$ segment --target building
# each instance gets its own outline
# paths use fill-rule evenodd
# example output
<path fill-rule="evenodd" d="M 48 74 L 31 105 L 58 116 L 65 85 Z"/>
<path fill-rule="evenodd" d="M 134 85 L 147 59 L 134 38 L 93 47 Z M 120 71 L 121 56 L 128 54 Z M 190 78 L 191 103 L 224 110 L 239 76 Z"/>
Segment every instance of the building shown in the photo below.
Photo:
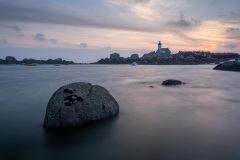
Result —
<path fill-rule="evenodd" d="M 162 58 L 170 57 L 171 56 L 171 52 L 169 48 L 162 48 L 162 45 L 160 41 L 159 40 L 158 46 L 158 50 L 156 51 L 157 57 L 164 57 Z"/>
<path fill-rule="evenodd" d="M 158 47 L 158 48 L 156 52 L 155 51 L 148 53 L 145 54 L 141 57 L 144 58 L 148 59 L 155 58 L 168 58 L 172 57 L 171 52 L 169 48 L 162 48 L 162 45 L 160 41 L 159 40 Z"/>

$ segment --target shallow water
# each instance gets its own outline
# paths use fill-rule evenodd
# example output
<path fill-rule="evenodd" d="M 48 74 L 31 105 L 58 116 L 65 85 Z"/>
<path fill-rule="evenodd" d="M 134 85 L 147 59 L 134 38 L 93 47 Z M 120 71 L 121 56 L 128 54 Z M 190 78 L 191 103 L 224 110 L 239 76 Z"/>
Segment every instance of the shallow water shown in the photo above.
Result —
<path fill-rule="evenodd" d="M 212 65 L 183 66 L 140 66 L 133 67 L 129 65 L 84 65 L 68 66 L 41 65 L 33 67 L 20 66 L 16 65 L 8 66 L 0 65 L 0 72 L 0 152 L 0 159 L 52 159 L 111 160 L 136 159 L 134 160 L 149 159 L 174 160 L 240 160 L 240 98 L 240 84 L 239 80 L 240 76 L 239 72 L 214 71 Z M 72 82 L 88 82 L 105 87 L 116 99 L 120 106 L 120 112 L 118 116 L 108 121 L 103 121 L 85 126 L 79 129 L 55 132 L 47 132 L 43 130 L 42 125 L 48 100 L 59 87 Z M 165 87 L 160 85 L 162 81 L 171 78 L 180 79 L 188 84 L 176 87 Z"/>

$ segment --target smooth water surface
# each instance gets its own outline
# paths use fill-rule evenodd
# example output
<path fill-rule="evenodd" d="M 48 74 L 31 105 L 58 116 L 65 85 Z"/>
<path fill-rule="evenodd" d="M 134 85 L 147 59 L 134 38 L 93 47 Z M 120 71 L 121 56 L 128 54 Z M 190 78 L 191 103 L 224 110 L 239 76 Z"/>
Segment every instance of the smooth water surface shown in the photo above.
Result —
<path fill-rule="evenodd" d="M 140 66 L 133 67 L 129 65 L 69 65 L 65 66 L 43 65 L 29 67 L 25 66 L 11 65 L 7 66 L 1 65 L 0 70 L 0 159 L 18 159 L 35 160 L 39 159 L 98 160 L 182 160 L 240 160 L 240 154 L 240 72 L 216 71 L 211 69 L 215 66 L 209 65 L 183 66 Z M 105 87 L 116 99 L 120 106 L 120 112 L 118 116 L 108 121 L 103 121 L 88 125 L 75 130 L 48 132 L 42 128 L 47 103 L 51 96 L 59 87 L 72 82 L 88 82 Z M 170 78 L 180 79 L 188 84 L 176 87 L 163 87 L 160 82 Z"/>

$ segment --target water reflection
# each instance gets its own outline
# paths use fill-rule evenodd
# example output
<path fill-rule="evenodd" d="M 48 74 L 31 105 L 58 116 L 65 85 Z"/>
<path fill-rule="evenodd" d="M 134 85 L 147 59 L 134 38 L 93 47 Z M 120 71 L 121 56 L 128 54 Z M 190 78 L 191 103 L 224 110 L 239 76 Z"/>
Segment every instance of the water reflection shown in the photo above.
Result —
<path fill-rule="evenodd" d="M 91 122 L 83 125 L 77 128 L 72 128 L 53 130 L 44 130 L 46 141 L 46 145 L 49 146 L 68 147 L 70 147 L 79 144 L 83 145 L 85 144 L 98 143 L 98 141 L 102 141 L 107 138 L 110 137 L 113 131 L 113 128 L 115 124 L 118 119 L 119 115 L 117 115 L 117 116 L 110 119 L 103 120 L 96 122 Z"/>

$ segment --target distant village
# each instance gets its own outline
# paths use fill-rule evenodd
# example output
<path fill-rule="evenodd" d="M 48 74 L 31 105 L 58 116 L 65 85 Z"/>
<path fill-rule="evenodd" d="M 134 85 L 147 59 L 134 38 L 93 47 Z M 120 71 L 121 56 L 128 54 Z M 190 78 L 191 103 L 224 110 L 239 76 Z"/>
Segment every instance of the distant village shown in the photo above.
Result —
<path fill-rule="evenodd" d="M 205 64 L 209 64 L 213 63 L 217 64 L 223 61 L 234 60 L 238 60 L 240 57 L 239 53 L 214 53 L 203 51 L 179 51 L 179 52 L 175 54 L 171 54 L 171 52 L 169 48 L 162 48 L 162 43 L 159 41 L 157 50 L 145 54 L 141 57 L 140 58 L 138 54 L 133 54 L 129 57 L 125 58 L 120 56 L 120 54 L 116 53 L 110 54 L 110 58 L 105 58 L 98 61 L 94 64 L 129 64 L 133 63 L 151 65 L 162 65 L 166 64 L 171 65 L 178 65 Z"/>

